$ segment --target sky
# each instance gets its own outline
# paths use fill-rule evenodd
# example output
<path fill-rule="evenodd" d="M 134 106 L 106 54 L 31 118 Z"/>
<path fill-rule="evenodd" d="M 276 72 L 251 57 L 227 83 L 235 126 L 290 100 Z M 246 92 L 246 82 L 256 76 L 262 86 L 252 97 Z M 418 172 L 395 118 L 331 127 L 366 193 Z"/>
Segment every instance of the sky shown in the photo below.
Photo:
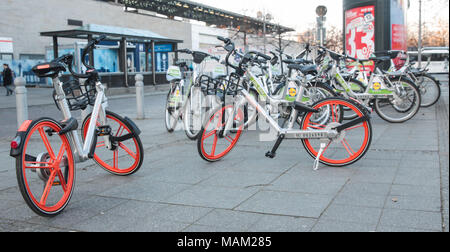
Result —
<path fill-rule="evenodd" d="M 299 31 L 307 29 L 316 22 L 316 16 L 315 11 L 317 6 L 322 5 L 326 5 L 328 9 L 327 18 L 340 27 L 342 27 L 342 0 L 259 0 L 193 0 L 196 2 L 231 11 L 250 16 L 256 17 L 256 13 L 259 11 L 265 11 L 270 13 L 276 18 L 272 22 L 293 28 Z"/>
<path fill-rule="evenodd" d="M 327 26 L 333 25 L 341 29 L 343 20 L 342 0 L 252 0 L 194 0 L 194 1 L 215 7 L 239 13 L 250 16 L 256 17 L 256 14 L 259 10 L 269 12 L 275 17 L 274 23 L 278 23 L 295 29 L 299 32 L 311 27 L 315 24 L 316 20 L 315 8 L 319 5 L 326 5 L 328 9 L 327 20 Z M 423 0 L 424 18 L 424 22 L 435 22 L 436 17 L 442 17 L 448 21 L 448 1 L 444 0 Z M 411 0 L 411 7 L 408 11 L 408 23 L 412 24 L 417 23 L 418 13 L 418 0 Z"/>

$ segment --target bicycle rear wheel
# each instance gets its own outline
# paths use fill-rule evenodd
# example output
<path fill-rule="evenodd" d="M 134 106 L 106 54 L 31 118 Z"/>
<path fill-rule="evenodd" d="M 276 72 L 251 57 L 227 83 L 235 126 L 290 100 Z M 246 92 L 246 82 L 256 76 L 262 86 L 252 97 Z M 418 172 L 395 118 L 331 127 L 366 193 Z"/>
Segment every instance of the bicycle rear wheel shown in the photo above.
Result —
<path fill-rule="evenodd" d="M 179 83 L 175 83 L 169 92 L 167 96 L 165 112 L 165 124 L 166 128 L 169 133 L 173 133 L 176 129 L 178 122 L 180 118 L 180 113 L 181 107 L 180 102 L 182 98 L 181 90 L 179 86 L 180 85 Z"/>
<path fill-rule="evenodd" d="M 324 142 L 326 146 L 320 158 L 320 162 L 328 166 L 337 167 L 343 167 L 354 163 L 361 159 L 366 154 L 370 147 L 372 139 L 372 127 L 369 119 L 367 110 L 355 103 L 342 98 L 329 98 L 312 105 L 314 109 L 319 110 L 319 113 L 308 113 L 303 119 L 301 126 L 301 130 L 331 130 L 348 123 L 355 122 L 350 126 L 343 130 L 333 139 L 303 139 L 302 142 L 304 147 L 311 156 L 316 159 L 320 152 L 320 147 Z M 342 119 L 343 115 L 335 110 L 343 110 L 350 111 L 359 117 L 351 120 Z M 326 114 L 328 117 L 328 122 L 321 124 L 316 123 L 314 119 L 319 114 Z"/>
<path fill-rule="evenodd" d="M 420 91 L 422 100 L 421 105 L 421 107 L 426 108 L 430 107 L 436 104 L 439 100 L 441 96 L 441 88 L 439 82 L 433 77 L 427 74 L 426 74 L 421 75 L 416 77 L 418 79 L 417 83 L 416 83 Z"/>
<path fill-rule="evenodd" d="M 16 171 L 19 187 L 24 200 L 31 209 L 40 216 L 51 217 L 58 215 L 65 209 L 69 202 L 73 192 L 75 180 L 75 165 L 71 147 L 68 138 L 64 135 L 58 135 L 62 128 L 59 123 L 51 119 L 46 118 L 42 118 L 31 123 L 23 140 L 24 142 L 21 151 L 21 155 L 16 158 Z"/>
<path fill-rule="evenodd" d="M 393 123 L 402 123 L 411 120 L 419 112 L 421 105 L 421 96 L 420 92 L 418 88 L 415 84 L 408 80 L 404 79 L 395 79 L 390 81 L 397 86 L 394 97 L 386 99 L 375 99 L 375 109 L 378 115 L 383 119 L 388 122 Z"/>
<path fill-rule="evenodd" d="M 184 127 L 186 135 L 190 140 L 196 140 L 201 130 L 205 112 L 206 109 L 204 105 L 204 99 L 203 94 L 200 89 L 192 88 L 190 94 L 186 103 L 183 121 L 184 121 Z"/>
<path fill-rule="evenodd" d="M 109 173 L 120 176 L 127 176 L 136 173 L 142 166 L 144 155 L 143 147 L 139 136 L 134 135 L 133 137 L 127 140 L 115 143 L 113 143 L 113 149 L 110 150 L 106 147 L 102 137 L 98 137 L 98 140 L 94 157 L 95 162 Z M 133 133 L 131 125 L 120 116 L 107 110 L 107 123 L 111 130 L 111 136 L 118 137 L 125 136 Z M 84 120 L 82 128 L 83 138 L 85 138 L 87 134 L 91 118 L 91 114 Z M 97 127 L 106 125 L 100 125 L 97 121 Z"/>
<path fill-rule="evenodd" d="M 203 159 L 209 162 L 215 162 L 221 160 L 233 150 L 240 138 L 245 122 L 243 110 L 239 109 L 233 115 L 234 105 L 224 105 L 215 110 L 207 120 L 199 136 L 197 145 L 199 154 Z M 233 117 L 233 128 L 224 134 L 226 123 L 231 116 Z"/>

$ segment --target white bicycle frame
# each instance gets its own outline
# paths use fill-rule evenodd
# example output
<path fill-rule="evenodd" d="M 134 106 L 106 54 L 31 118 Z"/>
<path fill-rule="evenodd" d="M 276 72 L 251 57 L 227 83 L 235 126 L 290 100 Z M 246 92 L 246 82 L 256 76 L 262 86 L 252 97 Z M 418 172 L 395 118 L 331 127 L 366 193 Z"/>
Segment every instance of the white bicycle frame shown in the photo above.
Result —
<path fill-rule="evenodd" d="M 293 108 L 290 117 L 288 121 L 287 128 L 282 128 L 279 124 L 251 94 L 244 89 L 243 88 L 237 96 L 238 98 L 231 114 L 233 116 L 229 117 L 225 125 L 224 133 L 222 134 L 227 135 L 233 128 L 234 120 L 234 115 L 236 115 L 237 110 L 247 103 L 258 111 L 260 118 L 264 118 L 276 132 L 281 139 L 321 139 L 321 144 L 320 149 L 314 163 L 314 170 L 318 169 L 321 157 L 326 148 L 330 139 L 333 139 L 339 135 L 338 131 L 334 129 L 322 130 L 295 130 L 294 127 L 300 112 Z M 254 85 L 260 88 L 263 84 L 249 71 L 247 71 L 246 76 L 253 81 Z M 303 99 L 303 94 L 306 87 L 301 83 L 299 92 L 295 101 L 300 103 Z M 276 100 L 265 94 L 268 100 L 277 104 L 281 102 L 287 102 L 283 100 Z M 241 85 L 243 81 L 241 77 Z"/>
<path fill-rule="evenodd" d="M 76 163 L 84 162 L 88 160 L 91 147 L 95 138 L 97 123 L 98 121 L 102 125 L 106 125 L 107 121 L 106 113 L 106 109 L 108 106 L 108 101 L 105 95 L 105 87 L 101 82 L 97 82 L 95 86 L 97 93 L 87 133 L 83 144 L 77 130 L 73 130 L 67 134 L 74 156 Z M 53 79 L 53 86 L 56 92 L 56 100 L 63 115 L 65 121 L 73 118 L 63 89 L 63 83 L 57 77 Z M 112 149 L 112 144 L 108 136 L 104 136 L 104 142 L 107 149 Z"/>
<path fill-rule="evenodd" d="M 347 98 L 351 98 L 359 100 L 365 100 L 381 98 L 380 99 L 396 98 L 396 93 L 392 91 L 392 94 L 373 94 L 369 93 L 369 92 L 375 83 L 375 77 L 381 77 L 381 79 L 387 88 L 384 76 L 380 69 L 376 68 L 376 72 L 371 75 L 370 79 L 367 78 L 366 72 L 362 71 L 361 73 L 364 79 L 364 85 L 366 85 L 366 89 L 364 93 L 355 93 L 351 87 L 348 83 L 343 77 L 340 72 L 336 62 L 335 62 L 331 71 L 330 70 L 330 74 L 332 81 L 337 82 L 336 84 L 341 86 L 345 90 L 344 95 Z M 395 85 L 388 80 L 389 84 L 393 87 L 397 88 L 397 85 Z"/>

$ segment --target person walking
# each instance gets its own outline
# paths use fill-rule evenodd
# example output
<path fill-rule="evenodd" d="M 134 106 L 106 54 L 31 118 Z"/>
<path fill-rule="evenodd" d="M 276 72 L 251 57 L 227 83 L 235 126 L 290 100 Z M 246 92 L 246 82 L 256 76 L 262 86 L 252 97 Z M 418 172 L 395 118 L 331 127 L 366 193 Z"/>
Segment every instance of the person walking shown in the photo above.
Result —
<path fill-rule="evenodd" d="M 12 70 L 10 69 L 8 64 L 3 64 L 3 71 L 2 73 L 3 83 L 7 91 L 6 97 L 7 96 L 9 96 L 13 94 L 14 92 L 11 86 L 12 86 L 13 82 L 13 77 Z"/>

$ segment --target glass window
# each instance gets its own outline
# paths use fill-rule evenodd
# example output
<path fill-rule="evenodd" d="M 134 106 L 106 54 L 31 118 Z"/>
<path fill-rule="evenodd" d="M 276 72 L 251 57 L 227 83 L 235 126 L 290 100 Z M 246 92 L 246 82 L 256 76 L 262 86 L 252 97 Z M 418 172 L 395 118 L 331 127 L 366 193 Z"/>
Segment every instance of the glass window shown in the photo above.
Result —
<path fill-rule="evenodd" d="M 19 59 L 22 60 L 45 60 L 45 55 L 43 54 L 20 54 Z"/>
<path fill-rule="evenodd" d="M 431 58 L 431 61 L 436 62 L 443 62 L 447 59 L 445 58 L 448 58 L 448 55 L 444 54 L 433 54 Z"/>
<path fill-rule="evenodd" d="M 0 60 L 13 60 L 13 54 L 0 54 Z"/>

